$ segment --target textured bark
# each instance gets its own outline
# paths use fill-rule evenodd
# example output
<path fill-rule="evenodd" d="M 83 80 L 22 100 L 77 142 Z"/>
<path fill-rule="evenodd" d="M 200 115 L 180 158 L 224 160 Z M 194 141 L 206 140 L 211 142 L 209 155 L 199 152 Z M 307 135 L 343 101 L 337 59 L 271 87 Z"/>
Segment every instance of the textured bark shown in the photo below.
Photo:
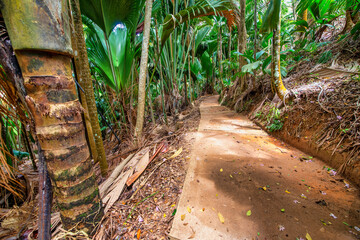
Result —
<path fill-rule="evenodd" d="M 77 97 L 75 85 L 72 78 L 71 65 L 71 58 L 67 56 L 39 51 L 16 51 L 16 53 L 23 75 L 25 88 L 28 94 L 26 99 L 31 112 L 34 117 L 37 136 L 48 167 L 49 174 L 53 184 L 57 203 L 60 212 L 63 225 L 67 230 L 75 226 L 79 229 L 89 232 L 101 218 L 103 214 L 101 202 L 98 189 L 93 171 L 88 147 L 85 136 L 85 131 L 82 119 L 82 109 Z"/>
<path fill-rule="evenodd" d="M 218 41 L 218 52 L 217 50 L 218 56 L 219 72 L 219 80 L 221 88 L 222 90 L 223 88 L 223 67 L 221 61 L 222 63 L 222 37 L 221 20 L 219 23 Z"/>
<path fill-rule="evenodd" d="M 238 39 L 238 49 L 240 53 L 244 53 L 246 49 L 246 38 L 247 34 L 246 27 L 246 20 L 245 22 L 246 14 L 246 0 L 240 0 L 240 18 L 241 20 L 239 25 L 240 27 Z M 243 91 L 245 87 L 246 76 L 242 76 L 241 78 L 240 76 L 240 91 Z M 242 67 L 246 64 L 246 60 L 245 57 L 241 56 L 240 55 L 239 62 L 239 67 L 241 72 Z"/>
<path fill-rule="evenodd" d="M 149 45 L 150 31 L 151 18 L 152 4 L 152 0 L 146 0 L 145 12 L 144 29 L 142 46 L 142 50 L 140 66 L 139 84 L 138 97 L 137 117 L 135 131 L 135 137 L 141 139 L 144 122 L 145 105 L 146 85 L 146 77 L 148 58 Z"/>
<path fill-rule="evenodd" d="M 257 45 L 257 30 L 258 32 L 257 25 L 257 0 L 254 0 L 254 58 L 256 62 Z"/>
<path fill-rule="evenodd" d="M 52 198 L 52 194 L 51 181 L 47 169 L 44 157 L 39 142 L 37 141 L 38 150 L 39 166 L 39 189 L 42 189 L 39 192 L 39 220 L 38 224 L 39 228 L 38 239 L 43 240 L 51 239 L 51 218 Z"/>
<path fill-rule="evenodd" d="M 102 175 L 106 176 L 108 167 L 99 123 L 92 81 L 86 48 L 83 32 L 83 26 L 81 16 L 79 1 L 77 0 L 71 0 L 71 4 L 74 27 L 72 35 L 72 39 L 76 72 L 79 83 L 85 91 L 84 95 L 81 91 L 81 98 L 87 100 L 83 102 L 83 106 L 88 107 L 85 110 L 85 118 L 90 119 L 91 126 L 87 126 L 89 138 L 90 145 L 91 151 L 92 149 L 94 159 L 99 162 L 101 170 Z M 95 142 L 95 146 L 93 145 Z"/>
<path fill-rule="evenodd" d="M 62 0 L 53 1 L 47 0 L 38 1 L 22 0 L 2 0 L 1 10 L 3 14 L 22 74 L 27 95 L 26 102 L 34 119 L 36 135 L 43 154 L 54 189 L 58 207 L 64 228 L 68 229 L 75 228 L 90 232 L 102 217 L 103 213 L 101 201 L 90 158 L 89 150 L 87 145 L 82 117 L 82 108 L 78 100 L 74 81 L 72 77 L 71 64 L 72 51 L 70 38 L 68 1 Z"/>
<path fill-rule="evenodd" d="M 285 87 L 282 81 L 281 75 L 280 60 L 280 39 L 281 21 L 279 21 L 278 25 L 277 23 L 277 28 L 273 30 L 273 40 L 272 53 L 271 74 L 271 84 L 272 88 L 277 94 L 281 100 L 285 102 L 289 101 L 291 97 L 290 93 Z M 281 19 L 281 7 L 280 10 L 280 15 L 279 19 Z"/>
<path fill-rule="evenodd" d="M 245 21 L 246 1 L 244 0 L 240 0 L 240 21 L 238 24 L 238 52 L 243 53 L 245 52 L 246 48 L 246 35 L 247 37 L 246 25 Z M 246 87 L 246 75 L 238 77 L 236 84 L 233 85 L 237 87 L 234 89 L 234 93 L 231 105 L 232 107 L 238 100 L 238 98 L 245 89 Z M 241 72 L 242 68 L 246 63 L 246 61 L 245 57 L 241 56 L 239 58 L 239 73 Z M 228 95 L 232 95 L 232 92 L 231 94 Z"/>
<path fill-rule="evenodd" d="M 228 60 L 231 61 L 231 57 L 232 41 L 232 28 L 233 27 L 229 28 L 229 32 L 228 47 Z"/>

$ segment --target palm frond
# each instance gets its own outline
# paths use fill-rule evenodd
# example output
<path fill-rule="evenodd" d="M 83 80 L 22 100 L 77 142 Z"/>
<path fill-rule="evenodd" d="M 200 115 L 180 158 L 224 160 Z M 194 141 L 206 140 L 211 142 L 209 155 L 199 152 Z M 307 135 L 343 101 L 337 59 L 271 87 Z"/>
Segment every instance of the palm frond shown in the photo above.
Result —
<path fill-rule="evenodd" d="M 221 12 L 232 10 L 237 10 L 236 6 L 232 0 L 198 0 L 200 1 L 195 1 L 195 3 L 189 7 L 181 11 L 175 15 L 170 14 L 165 17 L 163 24 L 163 29 L 161 39 L 161 45 L 164 45 L 165 42 L 176 27 L 189 20 L 197 18 L 204 16 L 213 15 L 225 15 Z"/>
<path fill-rule="evenodd" d="M 262 25 L 260 31 L 261 32 L 265 33 L 273 30 L 277 28 L 276 27 L 280 20 L 281 0 L 271 0 L 268 8 L 267 9 L 263 18 Z"/>

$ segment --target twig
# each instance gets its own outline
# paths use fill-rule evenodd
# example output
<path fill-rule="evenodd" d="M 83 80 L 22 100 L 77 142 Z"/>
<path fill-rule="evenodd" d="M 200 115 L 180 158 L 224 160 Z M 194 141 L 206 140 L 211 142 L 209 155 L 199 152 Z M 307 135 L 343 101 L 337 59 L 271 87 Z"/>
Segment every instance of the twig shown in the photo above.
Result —
<path fill-rule="evenodd" d="M 322 106 L 321 101 L 320 103 L 320 98 L 323 92 L 323 88 L 319 85 L 318 86 L 321 90 L 319 94 L 317 99 L 320 106 L 323 110 L 331 114 L 333 113 L 329 111 L 329 110 Z"/>
<path fill-rule="evenodd" d="M 159 191 L 158 191 L 154 193 L 141 200 L 141 201 L 135 204 L 135 205 L 132 209 L 130 213 L 127 217 L 124 223 L 124 225 L 126 224 L 128 220 L 131 216 L 136 207 L 143 202 L 157 194 Z"/>

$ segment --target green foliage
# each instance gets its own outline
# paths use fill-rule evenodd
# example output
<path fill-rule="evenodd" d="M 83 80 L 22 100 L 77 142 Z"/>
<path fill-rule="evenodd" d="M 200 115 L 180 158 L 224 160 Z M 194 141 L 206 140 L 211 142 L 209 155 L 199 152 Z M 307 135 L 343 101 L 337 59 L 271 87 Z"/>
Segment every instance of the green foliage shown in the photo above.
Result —
<path fill-rule="evenodd" d="M 95 23 L 106 33 L 108 38 L 117 24 L 122 23 L 129 29 L 130 35 L 137 29 L 138 19 L 145 2 L 144 0 L 134 0 L 130 1 L 126 0 L 114 0 L 110 1 L 102 0 L 79 0 L 82 14 L 83 14 L 89 18 Z"/>
<path fill-rule="evenodd" d="M 248 65 L 244 65 L 242 68 L 242 72 L 247 73 L 253 73 L 253 71 L 259 69 L 259 66 L 260 68 L 262 62 L 260 61 L 255 61 L 257 62 L 246 64 Z"/>
<path fill-rule="evenodd" d="M 176 27 L 185 22 L 189 20 L 201 17 L 205 15 L 218 15 L 222 11 L 233 9 L 235 8 L 231 0 L 196 0 L 193 5 L 181 11 L 175 15 L 168 14 L 164 20 L 163 30 L 161 38 L 161 45 L 164 45 L 165 42 L 169 37 Z"/>
<path fill-rule="evenodd" d="M 88 50 L 88 55 L 94 69 L 105 83 L 117 92 L 125 88 L 129 85 L 129 78 L 136 50 L 134 45 L 131 41 L 131 37 L 126 26 L 120 24 L 115 28 L 112 31 L 108 40 L 106 39 L 102 30 L 92 22 L 84 18 L 84 22 L 88 28 L 86 29 L 87 33 L 86 43 Z M 114 68 L 114 72 L 112 69 L 112 64 Z M 108 43 L 109 49 L 106 47 Z"/>
<path fill-rule="evenodd" d="M 273 31 L 277 26 L 280 20 L 281 0 L 271 0 L 263 19 L 263 24 L 260 31 L 264 33 L 266 32 Z"/>
<path fill-rule="evenodd" d="M 276 119 L 269 125 L 265 127 L 271 132 L 273 132 L 281 130 L 283 126 L 283 124 L 280 120 L 276 120 Z"/>
<path fill-rule="evenodd" d="M 283 121 L 281 117 L 281 113 L 280 109 L 279 109 L 274 106 L 269 111 L 269 112 L 266 117 L 267 123 L 268 123 L 266 127 L 270 132 L 278 131 L 282 129 L 283 125 Z"/>
<path fill-rule="evenodd" d="M 326 51 L 322 53 L 318 61 L 318 63 L 327 63 L 333 56 L 332 51 L 330 50 L 328 51 Z"/>

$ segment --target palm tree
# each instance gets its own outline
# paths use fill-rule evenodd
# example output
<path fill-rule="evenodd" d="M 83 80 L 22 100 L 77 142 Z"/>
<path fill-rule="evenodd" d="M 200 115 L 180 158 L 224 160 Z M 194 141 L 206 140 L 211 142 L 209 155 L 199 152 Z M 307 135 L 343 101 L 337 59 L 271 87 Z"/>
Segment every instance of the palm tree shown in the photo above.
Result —
<path fill-rule="evenodd" d="M 70 37 L 67 1 L 48 1 L 4 0 L 1 5 L 2 11 L 12 44 L 21 69 L 27 94 L 26 100 L 31 113 L 34 118 L 36 132 L 50 175 L 56 196 L 56 200 L 63 224 L 66 229 L 75 227 L 90 232 L 103 216 L 102 205 L 95 177 L 85 136 L 85 131 L 82 119 L 82 109 L 78 100 L 71 69 L 71 59 L 72 51 Z"/>
<path fill-rule="evenodd" d="M 281 75 L 280 62 L 280 42 L 281 20 L 281 0 L 271 0 L 268 8 L 265 14 L 261 31 L 264 32 L 271 30 L 273 34 L 272 43 L 272 51 L 271 74 L 271 84 L 273 91 L 275 91 L 281 100 L 284 102 L 291 100 L 292 94 L 287 90 L 282 81 Z"/>
<path fill-rule="evenodd" d="M 74 27 L 72 35 L 72 42 L 74 51 L 78 53 L 74 56 L 77 78 L 85 93 L 81 92 L 81 96 L 84 95 L 83 102 L 86 107 L 85 110 L 85 115 L 90 121 L 91 127 L 90 125 L 87 129 L 91 130 L 91 132 L 88 131 L 88 137 L 90 141 L 91 150 L 96 153 L 94 160 L 99 162 L 101 170 L 102 175 L 106 176 L 108 165 L 103 144 L 102 136 L 98 119 L 97 109 L 95 101 L 95 97 L 93 89 L 92 79 L 89 66 L 88 59 L 84 37 L 83 32 L 83 27 L 80 8 L 79 4 L 79 0 L 71 0 L 71 5 Z M 95 149 L 92 145 L 93 140 L 95 140 Z"/>
<path fill-rule="evenodd" d="M 137 117 L 135 131 L 135 136 L 139 141 L 141 137 L 144 121 L 145 104 L 146 86 L 146 78 L 148 59 L 149 44 L 150 34 L 151 14 L 152 8 L 152 0 L 146 0 L 145 12 L 144 33 L 143 37 L 142 50 L 140 68 L 139 85 L 138 98 Z"/>

